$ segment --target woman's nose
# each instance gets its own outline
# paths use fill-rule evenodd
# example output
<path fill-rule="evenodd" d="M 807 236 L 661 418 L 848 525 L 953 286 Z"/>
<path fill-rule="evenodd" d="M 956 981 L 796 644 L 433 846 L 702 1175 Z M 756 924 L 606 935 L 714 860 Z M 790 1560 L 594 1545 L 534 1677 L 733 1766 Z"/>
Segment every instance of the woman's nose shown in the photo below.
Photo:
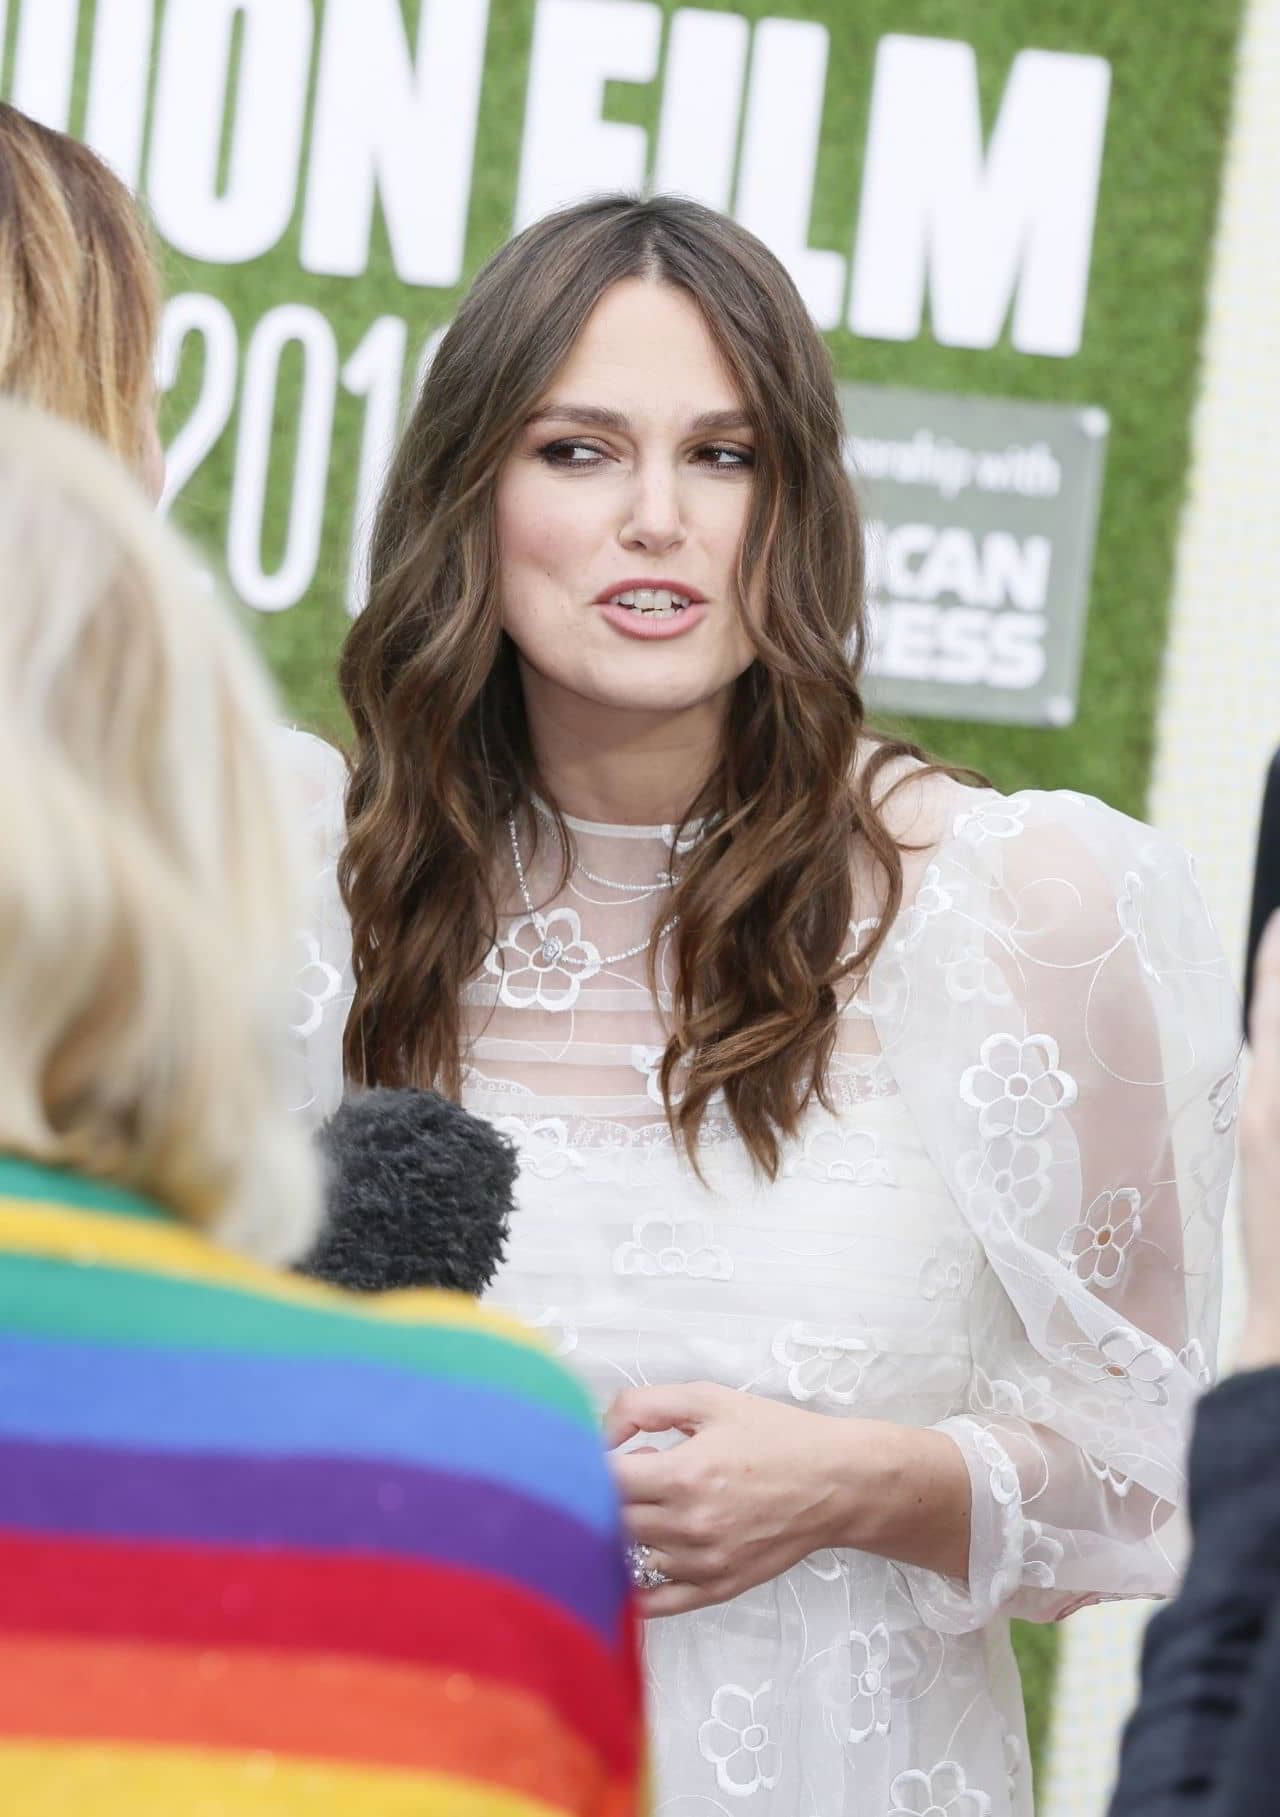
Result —
<path fill-rule="evenodd" d="M 684 540 L 685 530 L 677 476 L 672 470 L 650 467 L 638 469 L 629 492 L 620 531 L 620 541 L 627 547 L 659 552 L 678 546 Z"/>

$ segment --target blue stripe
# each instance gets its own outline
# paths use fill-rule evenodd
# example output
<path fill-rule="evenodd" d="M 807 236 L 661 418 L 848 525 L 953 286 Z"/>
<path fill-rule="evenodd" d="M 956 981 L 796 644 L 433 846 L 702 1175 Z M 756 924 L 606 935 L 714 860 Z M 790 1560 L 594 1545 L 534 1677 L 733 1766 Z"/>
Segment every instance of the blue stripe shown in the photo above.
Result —
<path fill-rule="evenodd" d="M 616 1503 L 603 1457 L 579 1422 L 490 1389 L 354 1361 L 232 1356 L 213 1352 L 146 1350 L 0 1335 L 0 1434 L 8 1437 L 167 1451 L 384 1460 L 472 1475 L 541 1499 L 603 1533 L 616 1528 Z"/>

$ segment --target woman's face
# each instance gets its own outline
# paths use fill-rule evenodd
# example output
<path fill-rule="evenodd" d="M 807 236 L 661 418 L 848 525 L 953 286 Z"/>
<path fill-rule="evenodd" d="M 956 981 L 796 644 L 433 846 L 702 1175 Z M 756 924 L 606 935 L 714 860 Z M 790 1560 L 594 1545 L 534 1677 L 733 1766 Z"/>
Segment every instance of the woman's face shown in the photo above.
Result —
<path fill-rule="evenodd" d="M 743 403 L 694 302 L 678 287 L 631 278 L 605 292 L 498 475 L 496 502 L 503 625 L 517 647 L 531 719 L 544 710 L 562 721 L 595 709 L 660 716 L 701 713 L 721 718 L 732 685 L 753 660 L 735 569 L 753 497 L 754 436 Z"/>

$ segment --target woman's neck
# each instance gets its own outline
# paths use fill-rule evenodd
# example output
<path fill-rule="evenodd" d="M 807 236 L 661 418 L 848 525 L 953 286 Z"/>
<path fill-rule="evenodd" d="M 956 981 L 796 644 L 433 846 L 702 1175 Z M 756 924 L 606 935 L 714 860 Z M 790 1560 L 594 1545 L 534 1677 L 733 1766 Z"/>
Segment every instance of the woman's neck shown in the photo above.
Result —
<path fill-rule="evenodd" d="M 527 697 L 530 738 L 542 786 L 562 812 L 585 820 L 614 825 L 677 825 L 688 813 L 718 760 L 722 723 L 721 709 L 662 716 L 622 712 L 581 702 L 586 711 L 549 710 Z"/>

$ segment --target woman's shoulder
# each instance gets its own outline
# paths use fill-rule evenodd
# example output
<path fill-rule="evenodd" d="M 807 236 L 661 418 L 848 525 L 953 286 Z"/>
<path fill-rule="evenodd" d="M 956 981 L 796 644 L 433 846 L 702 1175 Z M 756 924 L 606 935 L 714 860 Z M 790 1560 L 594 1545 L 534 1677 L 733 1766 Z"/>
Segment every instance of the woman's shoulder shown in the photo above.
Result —
<path fill-rule="evenodd" d="M 881 761 L 874 774 L 870 802 L 907 861 L 929 862 L 945 856 L 961 858 L 980 849 L 1003 870 L 1010 863 L 1019 868 L 1030 858 L 1053 861 L 1057 868 L 1123 861 L 1138 867 L 1188 861 L 1174 840 L 1092 795 L 1069 789 L 1044 790 L 1031 788 L 1007 792 L 905 754 Z"/>
<path fill-rule="evenodd" d="M 1127 928 L 1142 905 L 1171 923 L 1208 922 L 1191 858 L 1172 838 L 1095 797 L 1071 789 L 1000 791 L 903 756 L 884 761 L 874 776 L 870 799 L 901 854 L 903 888 L 899 915 L 914 928 L 926 909 L 938 937 L 954 925 L 956 940 L 966 940 L 973 926 L 1011 919 L 1020 926 L 1034 923 L 1045 937 L 1058 925 L 1079 940 L 1094 932 Z M 861 881 L 856 893 L 859 902 L 870 905 L 878 894 Z"/>
<path fill-rule="evenodd" d="M 1194 866 L 1188 854 L 1171 836 L 1094 796 L 1070 789 L 1026 789 L 1007 794 L 989 789 L 971 791 L 971 799 L 959 805 L 947 828 L 943 850 L 1008 881 L 1048 874 L 1072 880 L 1086 899 L 1097 889 L 1109 894 L 1128 877 L 1181 877 L 1194 886 Z"/>

